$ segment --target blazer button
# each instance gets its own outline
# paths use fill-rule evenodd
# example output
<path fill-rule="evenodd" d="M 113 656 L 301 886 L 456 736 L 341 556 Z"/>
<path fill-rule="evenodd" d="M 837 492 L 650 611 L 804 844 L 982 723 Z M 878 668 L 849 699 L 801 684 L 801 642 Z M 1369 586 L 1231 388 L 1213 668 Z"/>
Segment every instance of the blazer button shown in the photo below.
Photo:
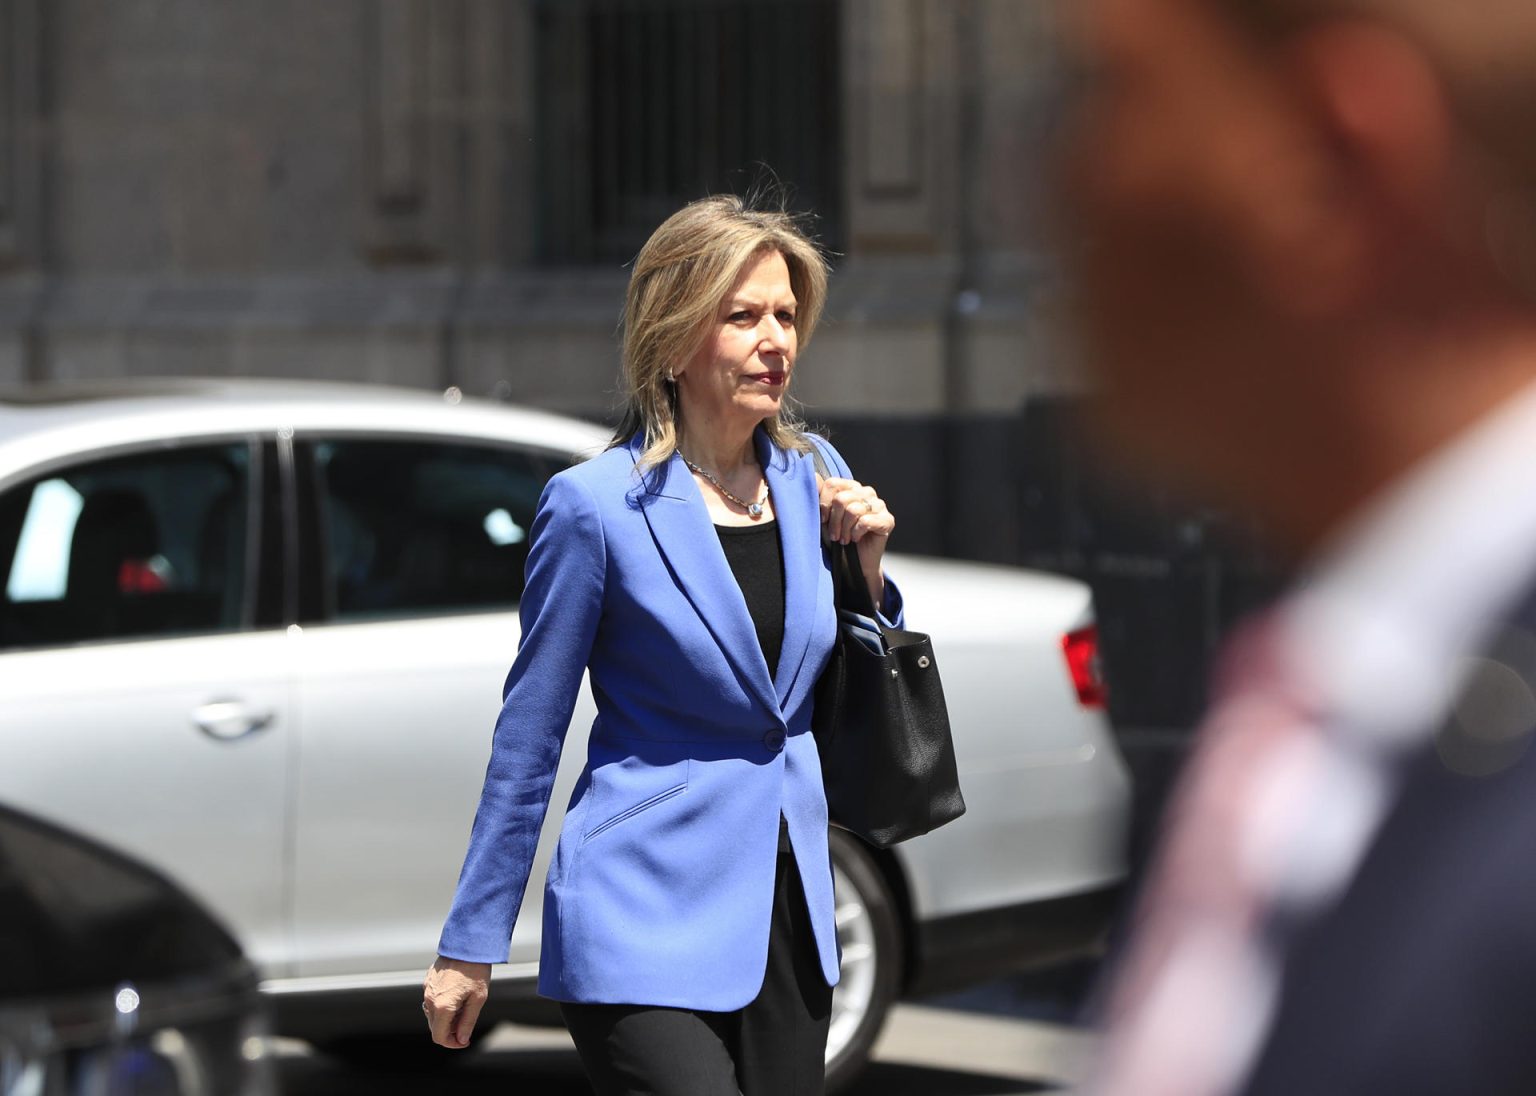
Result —
<path fill-rule="evenodd" d="M 774 729 L 766 733 L 763 737 L 764 745 L 770 750 L 774 752 L 779 752 L 784 748 L 785 742 L 785 732 L 779 729 Z"/>

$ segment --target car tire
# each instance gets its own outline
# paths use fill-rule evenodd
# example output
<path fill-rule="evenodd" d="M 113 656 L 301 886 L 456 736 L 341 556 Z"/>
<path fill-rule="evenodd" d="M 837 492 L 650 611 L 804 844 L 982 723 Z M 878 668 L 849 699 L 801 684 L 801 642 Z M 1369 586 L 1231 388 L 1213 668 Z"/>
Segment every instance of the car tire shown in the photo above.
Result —
<path fill-rule="evenodd" d="M 899 990 L 902 964 L 902 935 L 900 919 L 889 888 L 866 845 L 848 832 L 833 829 L 830 842 L 836 894 L 838 937 L 842 952 L 840 984 L 835 988 L 827 1051 L 827 1092 L 832 1095 L 844 1089 L 864 1067 Z"/>

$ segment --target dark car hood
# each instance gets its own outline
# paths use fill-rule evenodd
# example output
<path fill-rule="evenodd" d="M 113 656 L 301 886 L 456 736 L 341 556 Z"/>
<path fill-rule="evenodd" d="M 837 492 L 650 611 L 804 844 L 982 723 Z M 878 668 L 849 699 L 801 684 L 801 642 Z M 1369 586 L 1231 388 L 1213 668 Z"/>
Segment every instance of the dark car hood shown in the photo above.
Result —
<path fill-rule="evenodd" d="M 175 884 L 135 860 L 31 816 L 0 805 L 0 1000 L 73 993 L 119 982 L 144 982 L 227 969 L 244 961 L 233 937 Z"/>

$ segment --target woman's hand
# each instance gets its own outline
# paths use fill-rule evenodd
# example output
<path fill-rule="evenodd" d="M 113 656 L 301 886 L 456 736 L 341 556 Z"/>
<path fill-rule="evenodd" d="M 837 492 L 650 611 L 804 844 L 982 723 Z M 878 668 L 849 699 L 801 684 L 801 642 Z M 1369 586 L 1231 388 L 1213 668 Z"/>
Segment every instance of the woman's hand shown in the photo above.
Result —
<path fill-rule="evenodd" d="M 423 990 L 423 1010 L 426 1015 L 433 1041 L 442 1046 L 453 1049 L 461 1049 L 469 1045 L 471 1033 L 487 998 L 491 969 L 490 964 L 467 962 L 439 956 L 425 976 Z"/>
<path fill-rule="evenodd" d="M 847 478 L 818 478 L 821 519 L 829 540 L 842 544 L 857 543 L 860 564 L 874 604 L 878 608 L 882 603 L 884 588 L 882 561 L 887 542 L 895 524 L 895 519 L 873 488 Z"/>

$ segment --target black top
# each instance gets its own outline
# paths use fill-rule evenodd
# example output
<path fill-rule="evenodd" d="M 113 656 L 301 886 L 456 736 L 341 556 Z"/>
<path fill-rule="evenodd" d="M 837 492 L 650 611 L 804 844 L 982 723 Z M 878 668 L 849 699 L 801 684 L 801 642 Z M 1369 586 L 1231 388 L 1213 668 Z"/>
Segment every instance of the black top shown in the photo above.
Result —
<path fill-rule="evenodd" d="M 749 526 L 715 526 L 726 558 L 741 588 L 771 675 L 776 673 L 782 646 L 785 616 L 785 583 L 782 551 L 775 520 Z"/>

